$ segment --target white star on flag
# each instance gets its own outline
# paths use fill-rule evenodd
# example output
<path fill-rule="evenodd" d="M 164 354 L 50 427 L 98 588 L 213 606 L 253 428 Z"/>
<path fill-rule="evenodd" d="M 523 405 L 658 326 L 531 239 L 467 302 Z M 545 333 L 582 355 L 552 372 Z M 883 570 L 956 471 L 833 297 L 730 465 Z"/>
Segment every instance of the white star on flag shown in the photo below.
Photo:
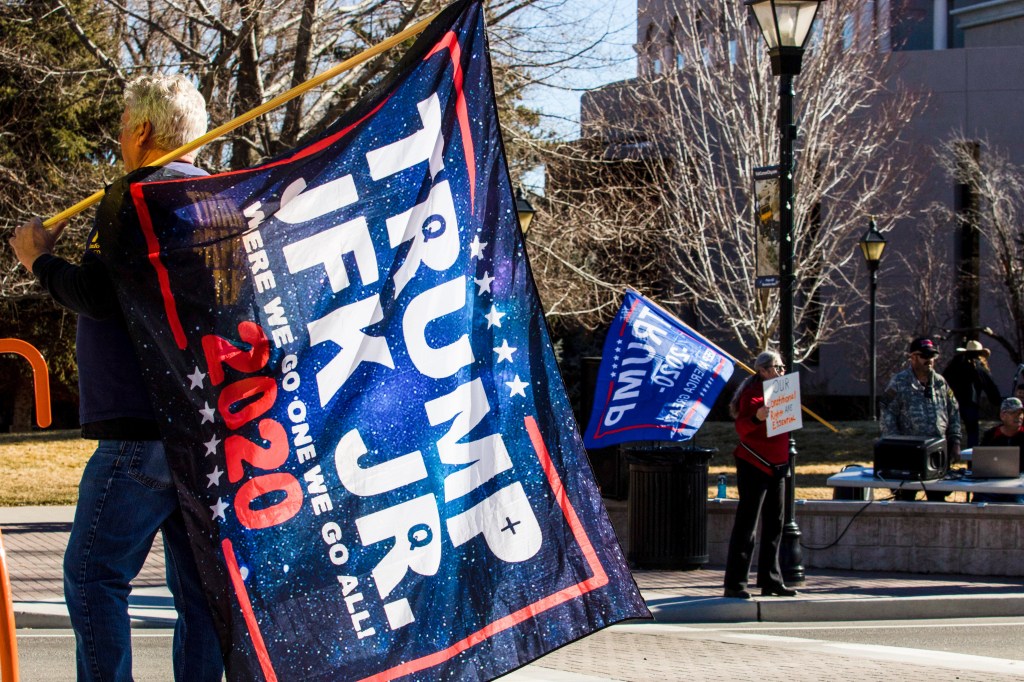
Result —
<path fill-rule="evenodd" d="M 212 454 L 216 454 L 216 447 L 222 441 L 214 436 L 210 440 L 205 443 L 207 450 L 204 456 L 208 456 Z"/>
<path fill-rule="evenodd" d="M 526 398 L 525 388 L 530 385 L 526 382 L 521 381 L 519 375 L 516 375 L 513 381 L 504 383 L 510 388 L 510 397 L 518 395 Z"/>
<path fill-rule="evenodd" d="M 478 295 L 487 292 L 491 292 L 491 284 L 495 278 L 490 276 L 488 271 L 485 272 L 482 278 L 475 278 L 474 282 L 479 288 Z"/>
<path fill-rule="evenodd" d="M 213 472 L 207 475 L 209 482 L 207 487 L 211 487 L 215 485 L 219 485 L 219 480 L 221 476 L 224 472 L 215 465 Z"/>
<path fill-rule="evenodd" d="M 489 244 L 486 242 L 481 242 L 478 235 L 474 235 L 474 239 L 470 245 L 471 249 L 471 258 L 482 258 L 483 249 Z"/>
<path fill-rule="evenodd" d="M 513 354 L 518 348 L 509 346 L 507 340 L 503 340 L 501 346 L 493 348 L 493 350 L 498 356 L 497 362 L 507 361 L 511 363 Z"/>
<path fill-rule="evenodd" d="M 201 424 L 204 424 L 208 422 L 213 423 L 214 421 L 215 408 L 210 407 L 207 402 L 204 401 L 204 408 L 200 409 L 199 411 L 203 418 L 202 419 Z"/>
<path fill-rule="evenodd" d="M 501 318 L 507 314 L 499 312 L 496 306 L 492 305 L 491 311 L 485 316 L 488 321 L 488 328 L 491 328 L 492 326 L 501 327 Z"/>
<path fill-rule="evenodd" d="M 206 374 L 201 372 L 197 365 L 193 374 L 187 376 L 189 377 L 191 384 L 190 389 L 203 388 L 204 384 L 204 379 L 206 376 Z"/>
<path fill-rule="evenodd" d="M 224 512 L 229 505 L 219 496 L 216 504 L 209 507 L 211 509 L 212 513 L 211 519 L 221 518 L 222 519 L 226 519 Z"/>

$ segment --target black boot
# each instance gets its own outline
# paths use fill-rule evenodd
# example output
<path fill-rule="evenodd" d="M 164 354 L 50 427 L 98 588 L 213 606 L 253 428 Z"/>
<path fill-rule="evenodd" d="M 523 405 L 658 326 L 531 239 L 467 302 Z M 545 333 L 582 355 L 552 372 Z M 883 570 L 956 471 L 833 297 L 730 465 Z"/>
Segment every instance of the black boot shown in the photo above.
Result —
<path fill-rule="evenodd" d="M 769 585 L 762 588 L 761 592 L 761 596 L 772 596 L 793 597 L 798 595 L 798 591 L 787 587 L 783 584 L 777 584 L 775 585 Z"/>

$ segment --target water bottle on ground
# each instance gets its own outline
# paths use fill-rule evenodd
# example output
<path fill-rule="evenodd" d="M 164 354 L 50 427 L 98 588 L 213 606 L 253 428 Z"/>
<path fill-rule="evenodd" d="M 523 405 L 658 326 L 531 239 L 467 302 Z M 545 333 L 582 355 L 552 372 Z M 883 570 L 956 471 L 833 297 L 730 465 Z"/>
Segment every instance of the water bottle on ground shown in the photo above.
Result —
<path fill-rule="evenodd" d="M 722 474 L 718 476 L 717 493 L 716 497 L 719 499 L 725 499 L 727 496 L 727 480 L 726 475 Z"/>

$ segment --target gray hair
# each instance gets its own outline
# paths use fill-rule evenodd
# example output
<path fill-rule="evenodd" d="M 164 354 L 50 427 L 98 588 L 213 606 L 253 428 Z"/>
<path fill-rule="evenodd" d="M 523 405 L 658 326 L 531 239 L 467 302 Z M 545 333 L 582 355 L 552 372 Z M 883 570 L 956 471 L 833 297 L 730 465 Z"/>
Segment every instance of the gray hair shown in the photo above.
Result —
<path fill-rule="evenodd" d="M 729 412 L 733 419 L 737 419 L 739 412 L 739 399 L 744 390 L 752 383 L 761 381 L 761 377 L 757 372 L 757 370 L 770 368 L 782 364 L 782 360 L 781 356 L 777 351 L 767 350 L 760 353 L 755 359 L 753 365 L 755 373 L 744 380 L 736 390 L 731 399 L 729 405 Z"/>
<path fill-rule="evenodd" d="M 161 149 L 168 151 L 174 150 L 203 135 L 207 130 L 207 113 L 205 100 L 192 83 L 183 74 L 163 75 L 144 75 L 131 81 L 126 87 L 124 94 L 126 116 L 125 125 L 130 130 L 147 121 L 151 124 L 154 144 Z"/>
<path fill-rule="evenodd" d="M 782 364 L 781 354 L 771 350 L 766 350 L 759 354 L 756 358 L 753 365 L 755 369 L 766 369 Z"/>

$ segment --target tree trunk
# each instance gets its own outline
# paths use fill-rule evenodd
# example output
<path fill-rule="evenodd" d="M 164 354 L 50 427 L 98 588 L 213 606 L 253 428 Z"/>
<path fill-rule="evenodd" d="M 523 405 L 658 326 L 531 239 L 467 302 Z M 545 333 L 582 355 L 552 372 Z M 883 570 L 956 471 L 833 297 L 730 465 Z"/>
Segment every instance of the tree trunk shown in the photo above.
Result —
<path fill-rule="evenodd" d="M 16 433 L 28 432 L 32 430 L 34 401 L 34 387 L 31 375 L 21 371 L 15 388 L 11 432 Z"/>

